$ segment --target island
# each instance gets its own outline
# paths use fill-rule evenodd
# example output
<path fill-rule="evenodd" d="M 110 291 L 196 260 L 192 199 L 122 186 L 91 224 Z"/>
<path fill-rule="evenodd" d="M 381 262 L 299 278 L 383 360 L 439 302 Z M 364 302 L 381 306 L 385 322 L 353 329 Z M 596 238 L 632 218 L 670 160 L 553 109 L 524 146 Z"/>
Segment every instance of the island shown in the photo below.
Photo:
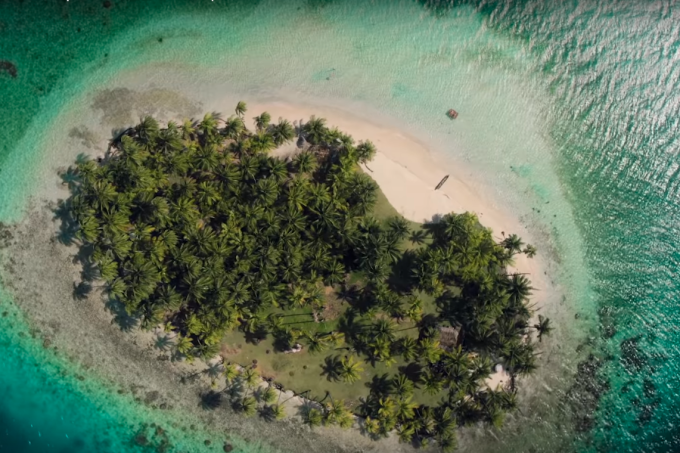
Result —
<path fill-rule="evenodd" d="M 170 122 L 164 128 L 151 116 L 114 137 L 104 157 L 94 160 L 82 155 L 68 172 L 71 195 L 60 208 L 69 214 L 68 227 L 79 243 L 84 278 L 76 290 L 101 285 L 107 297 L 141 320 L 144 329 L 162 328 L 173 336 L 178 360 L 223 358 L 221 369 L 226 391 L 208 391 L 203 404 L 221 404 L 226 398 L 235 410 L 273 420 L 284 417 L 284 389 L 309 399 L 302 418 L 310 425 L 334 424 L 348 428 L 354 426 L 375 439 L 395 432 L 401 441 L 424 447 L 434 441 L 444 452 L 455 449 L 457 427 L 481 422 L 500 425 L 506 412 L 516 408 L 516 377 L 531 373 L 536 367 L 535 341 L 551 331 L 550 320 L 539 315 L 535 324 L 529 299 L 533 291 L 528 276 L 507 271 L 517 253 L 533 257 L 537 250 L 512 233 L 498 243 L 473 213 L 447 213 L 434 222 L 421 224 L 405 220 L 389 203 L 373 179 L 360 168 L 377 153 L 371 141 L 358 142 L 315 116 L 296 125 L 282 118 L 274 124 L 266 111 L 254 118 L 254 131 L 245 126 L 246 103 L 239 102 L 233 115 L 224 120 L 217 114 L 207 113 L 201 121 Z M 493 373 L 503 370 L 510 374 L 510 383 L 492 388 L 487 383 Z M 276 150 L 286 146 L 294 151 L 280 156 Z"/>

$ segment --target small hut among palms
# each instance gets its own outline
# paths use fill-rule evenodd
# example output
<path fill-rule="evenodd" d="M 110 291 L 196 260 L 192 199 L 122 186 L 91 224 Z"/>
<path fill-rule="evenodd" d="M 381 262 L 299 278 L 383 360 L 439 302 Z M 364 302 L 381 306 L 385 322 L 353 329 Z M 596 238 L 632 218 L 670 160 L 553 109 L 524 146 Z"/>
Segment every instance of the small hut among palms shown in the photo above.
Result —
<path fill-rule="evenodd" d="M 452 327 L 448 327 L 442 326 L 439 328 L 440 332 L 440 336 L 439 340 L 441 348 L 449 351 L 456 347 L 458 344 L 460 328 Z"/>

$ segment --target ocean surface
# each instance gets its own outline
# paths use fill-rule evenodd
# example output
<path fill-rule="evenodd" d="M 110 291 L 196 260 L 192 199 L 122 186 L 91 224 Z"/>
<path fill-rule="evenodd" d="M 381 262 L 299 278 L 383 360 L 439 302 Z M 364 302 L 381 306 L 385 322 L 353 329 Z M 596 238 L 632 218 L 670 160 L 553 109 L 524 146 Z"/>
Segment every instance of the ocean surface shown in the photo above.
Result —
<path fill-rule="evenodd" d="M 190 83 L 260 98 L 310 99 L 365 108 L 392 117 L 435 144 L 438 151 L 472 169 L 476 180 L 540 232 L 560 270 L 553 277 L 563 288 L 570 318 L 560 319 L 558 338 L 572 339 L 560 345 L 565 356 L 578 349 L 583 359 L 550 370 L 561 385 L 562 409 L 543 419 L 539 437 L 528 426 L 512 435 L 531 437 L 531 451 L 609 452 L 680 452 L 680 312 L 679 308 L 680 212 L 680 5 L 672 1 L 449 1 L 267 0 L 240 1 L 178 0 L 4 0 L 0 2 L 0 60 L 12 62 L 0 68 L 0 220 L 7 224 L 20 220 L 34 189 L 44 175 L 36 171 L 55 151 L 49 138 L 61 133 L 65 116 L 77 110 L 87 93 L 115 85 L 134 71 L 151 71 L 150 84 L 178 83 L 188 74 Z M 190 429 L 180 415 L 148 409 L 45 347 L 32 334 L 30 324 L 5 291 L 0 296 L 0 452 L 92 452 L 154 451 L 167 440 L 170 451 L 215 451 L 219 436 L 210 448 L 203 443 L 214 434 Z M 265 451 L 258 443 L 235 443 L 241 452 Z M 141 448 L 133 440 L 140 432 L 148 436 L 152 445 Z M 453 123 L 443 113 L 454 106 L 461 116 Z M 524 447 L 498 447 L 496 451 L 527 451 Z M 164 433 L 155 435 L 151 422 L 164 426 Z M 124 102 L 140 101 L 128 91 Z"/>

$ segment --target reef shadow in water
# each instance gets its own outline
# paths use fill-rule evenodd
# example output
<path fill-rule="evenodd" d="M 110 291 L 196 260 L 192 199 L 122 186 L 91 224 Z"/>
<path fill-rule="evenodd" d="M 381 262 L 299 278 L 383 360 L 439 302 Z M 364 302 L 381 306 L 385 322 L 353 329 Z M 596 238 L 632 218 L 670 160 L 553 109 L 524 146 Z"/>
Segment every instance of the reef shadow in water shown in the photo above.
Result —
<path fill-rule="evenodd" d="M 18 71 L 16 65 L 15 66 L 12 62 L 5 60 L 0 60 L 0 73 L 4 72 L 8 74 L 13 78 L 17 78 L 18 76 Z"/>
<path fill-rule="evenodd" d="M 115 131 L 122 129 L 137 121 L 137 117 L 152 115 L 162 120 L 175 116 L 184 116 L 188 118 L 201 113 L 201 104 L 190 100 L 180 93 L 167 89 L 154 88 L 142 91 L 138 91 L 123 87 L 98 91 L 94 97 L 91 107 L 94 111 L 98 111 L 102 113 L 101 124 L 109 126 L 113 126 Z"/>

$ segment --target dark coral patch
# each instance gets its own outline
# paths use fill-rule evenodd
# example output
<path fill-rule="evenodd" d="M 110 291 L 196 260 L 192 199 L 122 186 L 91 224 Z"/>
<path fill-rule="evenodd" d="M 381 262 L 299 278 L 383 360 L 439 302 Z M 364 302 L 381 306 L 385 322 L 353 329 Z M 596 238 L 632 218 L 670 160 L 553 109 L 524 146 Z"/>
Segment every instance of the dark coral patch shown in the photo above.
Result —
<path fill-rule="evenodd" d="M 6 60 L 0 60 L 0 72 L 7 72 L 12 78 L 16 78 L 18 75 L 17 67 L 11 62 Z"/>

